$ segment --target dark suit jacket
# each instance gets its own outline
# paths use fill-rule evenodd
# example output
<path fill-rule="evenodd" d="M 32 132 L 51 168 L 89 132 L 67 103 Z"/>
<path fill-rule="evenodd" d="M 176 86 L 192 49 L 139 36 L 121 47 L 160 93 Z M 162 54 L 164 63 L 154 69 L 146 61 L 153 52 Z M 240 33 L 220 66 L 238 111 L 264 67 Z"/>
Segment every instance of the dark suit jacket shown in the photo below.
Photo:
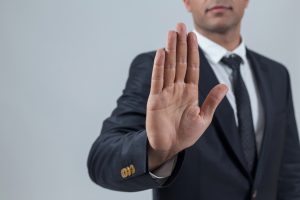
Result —
<path fill-rule="evenodd" d="M 149 175 L 147 165 L 147 147 L 148 143 L 145 128 L 146 105 L 149 93 L 154 56 L 154 52 L 142 54 L 136 57 L 131 66 L 128 81 L 122 95 L 118 100 L 117 107 L 109 118 L 104 121 L 101 133 L 92 146 L 88 160 L 89 175 L 94 182 L 108 189 L 123 191 L 137 191 L 149 189 L 153 189 L 153 196 L 155 200 L 243 200 L 249 199 L 268 200 L 300 200 L 300 151 L 298 133 L 295 120 L 289 74 L 284 66 L 247 49 L 247 55 L 254 73 L 263 105 L 265 116 L 265 126 L 264 135 L 255 177 L 251 176 L 246 169 L 232 108 L 226 98 L 221 103 L 217 109 L 212 123 L 201 138 L 191 147 L 179 153 L 177 162 L 173 173 L 163 185 L 158 182 Z M 201 64 L 200 70 L 199 97 L 200 106 L 212 87 L 218 83 L 217 78 L 200 50 Z"/>

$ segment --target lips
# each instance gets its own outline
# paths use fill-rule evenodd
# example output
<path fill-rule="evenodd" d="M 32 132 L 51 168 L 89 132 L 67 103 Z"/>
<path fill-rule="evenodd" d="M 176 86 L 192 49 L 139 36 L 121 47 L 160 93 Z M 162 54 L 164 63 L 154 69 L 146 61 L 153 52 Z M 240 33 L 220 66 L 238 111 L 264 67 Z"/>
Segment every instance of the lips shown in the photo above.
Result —
<path fill-rule="evenodd" d="M 215 11 L 221 11 L 228 10 L 232 10 L 232 7 L 231 6 L 223 5 L 215 5 L 211 7 L 210 6 L 207 10 L 206 8 L 206 12 Z"/>

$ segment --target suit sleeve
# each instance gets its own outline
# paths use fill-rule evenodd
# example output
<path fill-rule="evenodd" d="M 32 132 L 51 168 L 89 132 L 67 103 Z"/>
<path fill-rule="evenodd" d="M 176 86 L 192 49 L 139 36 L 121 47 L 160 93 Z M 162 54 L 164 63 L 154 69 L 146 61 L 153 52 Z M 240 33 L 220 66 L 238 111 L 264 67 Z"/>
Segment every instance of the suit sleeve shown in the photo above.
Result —
<path fill-rule="evenodd" d="M 278 200 L 300 200 L 300 150 L 299 137 L 295 117 L 293 105 L 292 94 L 291 90 L 290 79 L 288 78 L 288 101 L 287 108 L 288 106 L 287 113 L 287 124 L 284 149 L 282 161 L 281 168 L 279 176 L 278 189 Z"/>
<path fill-rule="evenodd" d="M 116 109 L 112 112 L 111 116 L 104 121 L 101 133 L 92 146 L 88 158 L 88 169 L 90 177 L 96 184 L 109 189 L 121 191 L 138 191 L 165 186 L 171 183 L 181 162 L 183 153 L 178 156 L 179 161 L 174 170 L 170 178 L 162 186 L 159 182 L 152 178 L 148 171 L 148 164 L 147 151 L 148 141 L 145 128 L 146 110 L 147 101 L 150 89 L 151 75 L 154 57 L 150 54 L 141 54 L 135 58 L 131 65 L 129 73 L 129 77 L 122 95 L 118 100 Z"/>

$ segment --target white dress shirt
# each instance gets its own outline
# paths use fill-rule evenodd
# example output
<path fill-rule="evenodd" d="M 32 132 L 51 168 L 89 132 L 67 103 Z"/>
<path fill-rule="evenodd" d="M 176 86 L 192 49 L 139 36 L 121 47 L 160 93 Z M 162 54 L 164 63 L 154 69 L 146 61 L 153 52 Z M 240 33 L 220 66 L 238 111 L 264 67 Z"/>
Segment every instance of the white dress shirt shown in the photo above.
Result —
<path fill-rule="evenodd" d="M 260 152 L 261 145 L 263 136 L 264 126 L 264 116 L 263 109 L 259 93 L 257 87 L 253 72 L 251 68 L 248 60 L 246 56 L 246 46 L 243 40 L 236 49 L 232 51 L 228 51 L 223 47 L 214 42 L 195 31 L 194 32 L 197 36 L 198 43 L 205 55 L 211 67 L 219 82 L 226 85 L 229 89 L 226 96 L 234 112 L 236 123 L 238 125 L 237 109 L 236 104 L 235 98 L 233 90 L 232 77 L 232 70 L 227 66 L 221 63 L 221 59 L 225 56 L 232 54 L 237 54 L 242 58 L 243 62 L 240 67 L 241 75 L 248 91 L 250 99 L 252 113 L 253 123 L 255 133 L 257 152 Z M 168 161 L 158 169 L 149 173 L 154 179 L 162 179 L 168 177 L 171 173 L 175 165 L 176 161 L 176 155 L 175 158 Z M 201 65 L 200 70 L 201 72 Z"/>

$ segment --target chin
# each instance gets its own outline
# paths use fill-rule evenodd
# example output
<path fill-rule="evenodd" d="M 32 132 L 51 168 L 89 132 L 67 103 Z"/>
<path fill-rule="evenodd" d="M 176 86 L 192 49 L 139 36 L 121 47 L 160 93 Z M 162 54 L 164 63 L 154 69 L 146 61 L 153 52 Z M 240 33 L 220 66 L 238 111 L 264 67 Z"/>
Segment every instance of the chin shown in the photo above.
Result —
<path fill-rule="evenodd" d="M 216 26 L 212 28 L 212 31 L 219 33 L 225 33 L 229 31 L 230 29 L 231 31 L 231 27 L 230 26 L 220 25 L 218 26 Z"/>
<path fill-rule="evenodd" d="M 209 31 L 212 32 L 221 33 L 225 33 L 231 30 L 235 27 L 235 23 L 231 23 L 233 22 L 231 21 L 227 19 L 228 20 L 216 20 L 210 23 L 207 24 L 206 23 L 204 28 Z"/>

